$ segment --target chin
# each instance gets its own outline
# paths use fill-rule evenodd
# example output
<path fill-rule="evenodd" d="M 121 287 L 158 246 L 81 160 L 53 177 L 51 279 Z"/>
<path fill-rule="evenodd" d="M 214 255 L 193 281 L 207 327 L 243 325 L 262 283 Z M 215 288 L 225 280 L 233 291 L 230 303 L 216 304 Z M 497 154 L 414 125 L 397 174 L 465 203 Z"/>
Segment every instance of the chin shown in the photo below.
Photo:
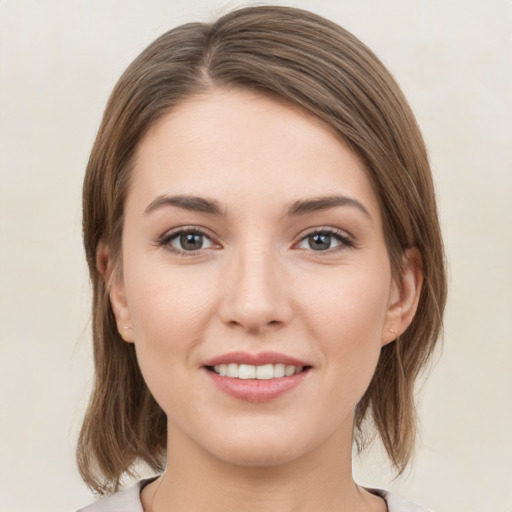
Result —
<path fill-rule="evenodd" d="M 252 429 L 234 429 L 229 432 L 223 431 L 217 436 L 210 438 L 209 446 L 203 443 L 203 448 L 217 459 L 229 464 L 242 467 L 275 467 L 292 462 L 304 455 L 311 449 L 310 442 L 307 435 L 290 432 L 290 429 L 278 428 L 274 425 L 268 425 L 266 429 L 263 425 Z"/>
<path fill-rule="evenodd" d="M 282 446 L 278 447 L 266 445 L 261 447 L 259 444 L 255 446 L 230 446 L 229 449 L 217 453 L 217 458 L 230 465 L 248 468 L 268 468 L 281 466 L 291 462 L 299 458 L 299 453 Z"/>

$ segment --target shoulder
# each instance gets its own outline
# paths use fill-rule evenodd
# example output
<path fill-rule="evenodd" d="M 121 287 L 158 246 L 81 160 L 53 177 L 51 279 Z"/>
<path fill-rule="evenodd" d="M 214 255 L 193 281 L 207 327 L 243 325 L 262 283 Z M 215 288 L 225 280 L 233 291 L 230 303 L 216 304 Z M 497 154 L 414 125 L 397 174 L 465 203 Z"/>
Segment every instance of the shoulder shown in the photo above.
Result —
<path fill-rule="evenodd" d="M 148 480 L 142 480 L 136 484 L 98 501 L 75 511 L 76 512 L 143 512 L 143 508 L 141 503 L 140 496 L 141 489 Z"/>
<path fill-rule="evenodd" d="M 383 490 L 379 489 L 369 489 L 372 493 L 377 495 L 383 498 L 386 502 L 388 508 L 388 512 L 432 512 L 431 510 L 422 506 L 416 504 L 409 501 L 404 500 L 393 494 L 388 491 Z"/>

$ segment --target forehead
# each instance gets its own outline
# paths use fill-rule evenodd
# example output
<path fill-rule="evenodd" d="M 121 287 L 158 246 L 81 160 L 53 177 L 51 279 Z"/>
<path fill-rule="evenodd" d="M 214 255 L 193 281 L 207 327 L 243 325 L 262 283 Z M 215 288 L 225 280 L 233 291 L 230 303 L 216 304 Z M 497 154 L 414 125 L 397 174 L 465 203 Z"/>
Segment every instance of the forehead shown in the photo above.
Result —
<path fill-rule="evenodd" d="M 258 201 L 265 205 L 289 203 L 304 197 L 327 196 L 338 194 L 353 196 L 365 204 L 373 217 L 379 215 L 376 199 L 363 162 L 343 141 L 333 128 L 314 116 L 295 106 L 264 96 L 240 90 L 215 90 L 207 94 L 193 97 L 183 102 L 153 125 L 138 146 L 133 177 L 128 198 L 136 196 L 144 204 L 163 194 L 189 194 L 212 197 L 220 201 L 243 207 Z"/>

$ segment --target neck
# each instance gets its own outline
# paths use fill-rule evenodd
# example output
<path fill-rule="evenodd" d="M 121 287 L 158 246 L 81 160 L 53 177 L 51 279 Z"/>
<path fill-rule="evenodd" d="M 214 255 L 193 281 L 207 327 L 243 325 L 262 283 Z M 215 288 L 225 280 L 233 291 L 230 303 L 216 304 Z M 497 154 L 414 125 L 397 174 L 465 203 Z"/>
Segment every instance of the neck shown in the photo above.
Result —
<path fill-rule="evenodd" d="M 168 458 L 165 474 L 147 488 L 143 494 L 143 504 L 145 512 L 188 512 L 192 510 L 206 510 L 213 512 L 236 510 L 242 512 L 251 512 L 263 510 L 267 512 L 300 512 L 381 511 L 387 510 L 382 500 L 357 487 L 353 480 L 351 462 L 351 439 L 339 439 L 335 436 L 319 448 L 291 462 L 256 467 L 236 465 L 220 460 L 203 450 L 177 431 L 169 429 Z"/>

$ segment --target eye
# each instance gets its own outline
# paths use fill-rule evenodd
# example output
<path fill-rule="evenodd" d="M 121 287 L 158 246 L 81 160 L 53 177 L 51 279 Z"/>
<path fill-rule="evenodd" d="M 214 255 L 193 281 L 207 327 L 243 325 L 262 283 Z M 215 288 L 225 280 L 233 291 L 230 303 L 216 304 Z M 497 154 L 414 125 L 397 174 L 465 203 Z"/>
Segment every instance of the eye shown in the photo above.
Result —
<path fill-rule="evenodd" d="M 352 241 L 346 236 L 336 231 L 326 230 L 322 230 L 311 233 L 302 239 L 297 246 L 298 248 L 303 249 L 311 250 L 319 252 L 324 252 L 343 247 L 354 247 Z"/>
<path fill-rule="evenodd" d="M 195 229 L 188 229 L 186 230 L 175 231 L 164 235 L 159 241 L 159 245 L 165 246 L 174 253 L 180 254 L 187 253 L 192 254 L 203 249 L 213 248 L 214 244 L 212 241 L 206 234 L 199 230 Z"/>

